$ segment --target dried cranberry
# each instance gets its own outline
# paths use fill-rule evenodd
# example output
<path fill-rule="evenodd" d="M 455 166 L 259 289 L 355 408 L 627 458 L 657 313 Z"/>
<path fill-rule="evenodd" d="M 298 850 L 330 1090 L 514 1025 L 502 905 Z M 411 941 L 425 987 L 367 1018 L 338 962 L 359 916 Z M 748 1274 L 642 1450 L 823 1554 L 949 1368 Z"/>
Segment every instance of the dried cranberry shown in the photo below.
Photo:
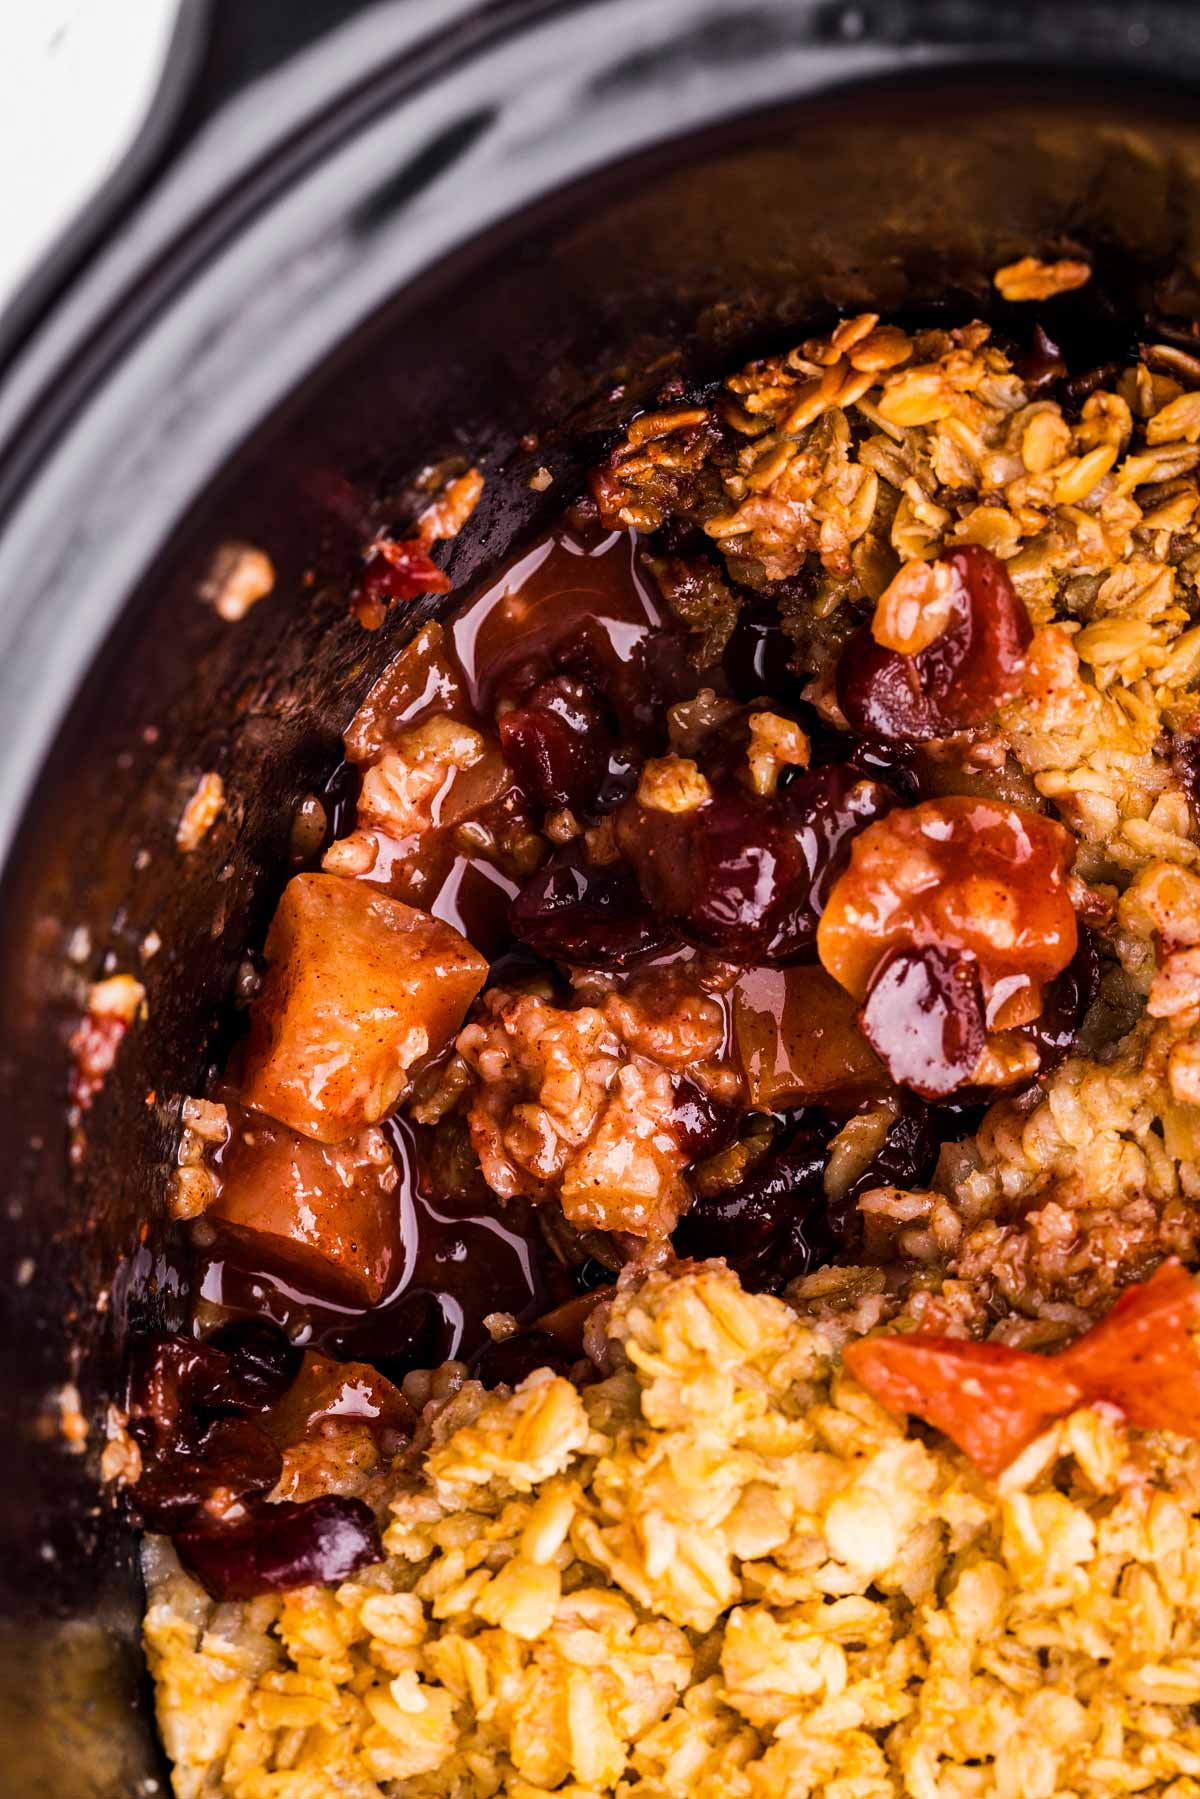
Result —
<path fill-rule="evenodd" d="M 854 835 L 893 806 L 896 798 L 885 786 L 828 765 L 802 773 L 771 798 L 757 798 L 732 781 L 718 784 L 709 803 L 678 814 L 630 804 L 617 815 L 618 839 L 652 908 L 691 940 L 747 960 L 786 964 L 809 950 L 833 881 L 845 865 Z"/>
<path fill-rule="evenodd" d="M 786 890 L 794 884 L 795 868 L 783 820 L 777 807 L 759 802 L 731 786 L 716 791 L 709 803 L 686 813 L 672 813 L 631 803 L 617 815 L 618 840 L 634 869 L 642 892 L 656 914 L 672 922 L 686 937 L 747 959 L 764 953 Z"/>
<path fill-rule="evenodd" d="M 865 737 L 855 742 L 849 753 L 840 757 L 842 766 L 868 778 L 886 783 L 905 803 L 915 803 L 925 796 L 917 748 L 908 742 Z"/>
<path fill-rule="evenodd" d="M 88 1012 L 70 1037 L 69 1048 L 72 1059 L 69 1088 L 71 1102 L 85 1112 L 90 1108 L 114 1063 L 118 1049 L 128 1029 L 128 1021 L 116 1015 Z"/>
<path fill-rule="evenodd" d="M 1059 346 L 1050 338 L 1041 325 L 1034 326 L 1031 349 L 1013 358 L 1013 367 L 1023 381 L 1031 397 L 1045 394 L 1067 375 L 1067 366 Z"/>
<path fill-rule="evenodd" d="M 485 1346 L 475 1363 L 473 1374 L 485 1387 L 492 1388 L 500 1384 L 515 1386 L 536 1370 L 549 1367 L 562 1376 L 568 1374 L 575 1361 L 560 1341 L 545 1331 L 531 1330 Z"/>
<path fill-rule="evenodd" d="M 558 851 L 526 885 L 510 907 L 510 926 L 516 939 L 541 955 L 589 967 L 622 968 L 671 944 L 672 932 L 652 915 L 628 869 L 619 864 L 601 867 L 590 866 L 580 846 L 569 845 Z"/>
<path fill-rule="evenodd" d="M 893 951 L 881 964 L 872 981 L 861 1016 L 862 1030 L 894 1079 L 930 1099 L 947 1095 L 970 1078 L 983 1050 L 986 1032 L 978 971 L 972 959 L 954 957 L 931 946 Z"/>
<path fill-rule="evenodd" d="M 172 1533 L 195 1521 L 198 1513 L 210 1511 L 222 1512 L 247 1497 L 266 1493 L 276 1484 L 283 1467 L 279 1450 L 259 1426 L 245 1418 L 229 1417 L 212 1421 L 196 1442 L 183 1438 L 172 1445 L 164 1445 L 144 1459 L 142 1473 L 131 1491 L 131 1501 L 145 1528 Z"/>
<path fill-rule="evenodd" d="M 1060 1064 L 1073 1049 L 1083 1021 L 1098 995 L 1100 984 L 1100 961 L 1093 933 L 1081 928 L 1075 954 L 1065 970 L 1044 989 L 1042 1011 L 1036 1019 L 1019 1029 L 1019 1034 L 1033 1043 L 1039 1054 L 1039 1076 L 1045 1075 Z"/>
<path fill-rule="evenodd" d="M 852 841 L 866 826 L 890 812 L 896 804 L 896 794 L 886 783 L 861 776 L 853 767 L 839 768 L 826 766 L 793 776 L 781 790 L 780 802 L 790 826 L 808 886 L 807 903 L 794 907 L 798 915 L 793 934 L 810 942 L 833 885 L 848 862 Z"/>
<path fill-rule="evenodd" d="M 691 1162 L 713 1154 L 732 1141 L 742 1114 L 740 1108 L 723 1105 L 716 1101 L 698 1084 L 686 1076 L 677 1076 L 674 1083 L 674 1112 L 670 1126 L 681 1149 Z"/>
<path fill-rule="evenodd" d="M 954 614 L 946 630 L 925 649 L 910 657 L 879 645 L 866 625 L 851 638 L 838 662 L 837 689 L 841 710 L 854 731 L 880 738 L 915 742 L 943 736 L 986 722 L 1018 690 L 1033 627 L 1001 561 L 980 546 L 964 546 L 943 557 L 956 574 Z"/>
<path fill-rule="evenodd" d="M 942 1118 L 914 1096 L 905 1095 L 903 1109 L 888 1129 L 883 1143 L 868 1165 L 830 1210 L 829 1225 L 832 1234 L 842 1247 L 856 1244 L 862 1232 L 857 1206 L 861 1194 L 875 1188 L 889 1186 L 901 1188 L 923 1187 L 932 1175 L 938 1155 Z"/>
<path fill-rule="evenodd" d="M 636 788 L 643 759 L 640 753 L 626 745 L 616 745 L 608 754 L 605 770 L 594 801 L 594 811 L 599 817 L 608 814 L 624 802 Z"/>
<path fill-rule="evenodd" d="M 1102 388 L 1115 387 L 1124 372 L 1126 364 L 1124 360 L 1109 360 L 1069 378 L 1063 382 L 1059 391 L 1059 398 L 1068 420 L 1077 418 L 1085 401 L 1094 393 Z"/>
<path fill-rule="evenodd" d="M 877 643 L 868 624 L 863 626 L 851 636 L 839 658 L 836 683 L 839 705 L 852 729 L 886 739 L 893 738 L 906 742 L 924 741 L 946 733 L 939 713 L 924 690 L 916 657 L 902 655 Z"/>
<path fill-rule="evenodd" d="M 823 1184 L 828 1142 L 834 1126 L 825 1121 L 802 1123 L 780 1151 L 736 1186 L 712 1197 L 697 1199 L 675 1230 L 673 1242 L 677 1254 L 684 1257 L 724 1259 L 750 1291 L 773 1291 L 806 1272 L 830 1243 Z"/>
<path fill-rule="evenodd" d="M 1170 765 L 1172 774 L 1183 792 L 1195 816 L 1200 817 L 1200 734 L 1193 730 L 1172 734 L 1170 741 Z"/>
<path fill-rule="evenodd" d="M 282 1330 L 265 1320 L 241 1320 L 224 1325 L 205 1339 L 206 1347 L 215 1348 L 230 1356 L 241 1392 L 248 1403 L 257 1396 L 263 1408 L 269 1407 L 292 1383 L 302 1367 L 304 1352 L 289 1340 Z"/>
<path fill-rule="evenodd" d="M 174 1530 L 203 1508 L 221 1510 L 246 1496 L 268 1491 L 280 1476 L 281 1463 L 278 1451 L 256 1421 L 290 1386 L 303 1358 L 282 1333 L 266 1322 L 249 1322 L 227 1325 L 209 1342 L 174 1334 L 139 1340 L 132 1354 L 128 1401 L 129 1429 L 142 1450 L 142 1472 L 130 1497 L 149 1528 Z"/>
<path fill-rule="evenodd" d="M 165 1442 L 190 1430 L 198 1403 L 226 1396 L 234 1379 L 232 1358 L 217 1348 L 183 1335 L 165 1335 L 136 1341 L 131 1358 L 128 1410 L 133 1431 L 142 1443 Z"/>
<path fill-rule="evenodd" d="M 414 599 L 425 593 L 442 593 L 450 590 L 451 583 L 448 577 L 431 559 L 424 543 L 420 539 L 396 540 L 385 538 L 379 541 L 366 556 L 359 584 L 359 599 L 368 606 L 384 606 Z"/>
<path fill-rule="evenodd" d="M 586 618 L 533 658 L 532 668 L 546 671 L 546 676 L 562 675 L 578 680 L 602 698 L 616 720 L 620 736 L 648 750 L 658 742 L 666 707 L 695 693 L 696 671 L 689 658 L 688 633 L 666 626 L 636 626 L 631 630 L 623 619 Z"/>
<path fill-rule="evenodd" d="M 218 1341 L 203 1341 L 176 1334 L 138 1340 L 131 1358 L 129 1409 L 131 1424 L 141 1440 L 164 1442 L 193 1431 L 194 1420 L 225 1416 L 251 1417 L 264 1411 L 288 1385 L 299 1365 L 299 1355 L 281 1334 L 266 1323 L 229 1327 L 225 1336 L 228 1348 Z"/>
<path fill-rule="evenodd" d="M 585 814 L 594 810 L 598 791 L 608 771 L 608 756 L 611 740 L 603 707 L 594 690 L 581 680 L 563 674 L 541 682 L 521 705 L 501 716 L 498 726 L 503 755 L 529 799 L 547 811 L 566 807 Z"/>
<path fill-rule="evenodd" d="M 591 1293 L 597 1289 L 611 1286 L 614 1278 L 613 1270 L 594 1257 L 590 1256 L 579 1266 L 571 1269 L 571 1278 L 576 1291 L 581 1295 Z"/>
<path fill-rule="evenodd" d="M 181 1560 L 213 1597 L 219 1600 L 241 1600 L 311 1584 L 337 1582 L 384 1558 L 374 1514 L 361 1500 L 330 1495 L 305 1502 L 282 1502 L 258 1506 L 245 1519 L 219 1528 L 194 1526 L 181 1531 L 174 1540 Z"/>

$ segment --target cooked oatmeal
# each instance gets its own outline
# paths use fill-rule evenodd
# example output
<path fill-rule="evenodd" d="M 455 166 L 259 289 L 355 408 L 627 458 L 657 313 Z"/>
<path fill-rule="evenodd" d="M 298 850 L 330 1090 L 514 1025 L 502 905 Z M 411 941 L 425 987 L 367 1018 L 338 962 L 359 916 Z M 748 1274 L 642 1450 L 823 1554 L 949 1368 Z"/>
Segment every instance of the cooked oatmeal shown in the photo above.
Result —
<path fill-rule="evenodd" d="M 1194 1441 L 1128 1432 L 1111 1412 L 1079 1408 L 1056 1423 L 995 1483 L 943 1440 L 913 1431 L 838 1369 L 831 1339 L 776 1298 L 746 1294 L 728 1270 L 712 1264 L 624 1283 L 607 1322 L 615 1371 L 582 1391 L 546 1370 L 506 1393 L 469 1385 L 422 1431 L 422 1448 L 394 1478 L 381 1562 L 345 1582 L 219 1606 L 185 1573 L 163 1539 L 148 1540 L 146 1641 L 178 1793 L 300 1799 L 332 1793 L 472 1796 L 621 1793 L 631 1799 L 676 1799 L 684 1792 L 738 1799 L 994 1793 L 1024 1799 L 1134 1792 L 1193 1793 L 1199 1768 L 1200 1449 Z"/>
<path fill-rule="evenodd" d="M 1200 360 L 1151 344 L 1116 378 L 1073 369 L 1039 325 L 1023 350 L 979 324 L 912 331 L 867 315 L 634 418 L 561 525 L 405 647 L 350 724 L 335 820 L 287 888 L 247 991 L 248 1029 L 213 1091 L 190 1102 L 170 1202 L 196 1249 L 196 1335 L 148 1341 L 135 1356 L 123 1464 L 147 1536 L 147 1646 L 179 1799 L 600 1797 L 750 1799 L 1200 1794 L 1195 1564 L 1200 1556 L 1200 1301 L 1191 1274 L 1200 1258 Z M 352 605 L 364 625 L 447 580 L 431 553 L 470 518 L 482 477 L 456 476 L 406 530 L 372 538 Z M 1037 306 L 1089 280 L 1086 264 L 1025 258 L 995 275 L 1003 299 Z"/>

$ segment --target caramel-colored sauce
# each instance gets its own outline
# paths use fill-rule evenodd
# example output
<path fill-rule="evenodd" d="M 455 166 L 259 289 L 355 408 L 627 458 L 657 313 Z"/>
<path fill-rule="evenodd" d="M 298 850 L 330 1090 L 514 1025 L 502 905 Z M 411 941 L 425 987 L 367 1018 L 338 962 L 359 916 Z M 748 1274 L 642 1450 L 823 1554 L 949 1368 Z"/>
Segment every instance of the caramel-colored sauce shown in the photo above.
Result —
<path fill-rule="evenodd" d="M 414 1366 L 435 1366 L 447 1358 L 472 1358 L 491 1340 L 481 1320 L 491 1312 L 507 1312 L 528 1323 L 572 1297 L 576 1290 L 567 1271 L 551 1255 L 528 1207 L 459 1199 L 433 1191 L 419 1164 L 418 1133 L 396 1116 L 386 1123 L 398 1177 L 393 1196 L 398 1218 L 398 1248 L 392 1260 L 389 1286 L 375 1305 L 340 1302 L 319 1284 L 273 1260 L 265 1264 L 253 1243 L 221 1234 L 199 1256 L 197 1318 L 207 1329 L 233 1316 L 263 1315 L 286 1329 L 296 1342 L 332 1355 L 368 1361 L 392 1375 Z"/>
<path fill-rule="evenodd" d="M 543 542 L 517 560 L 457 616 L 447 631 L 475 711 L 486 716 L 508 679 L 524 664 L 535 664 L 577 635 L 592 645 L 605 660 L 629 666 L 652 632 L 664 624 L 664 615 L 651 584 L 636 565 L 636 540 L 632 532 L 612 532 L 594 541 L 564 531 Z"/>
<path fill-rule="evenodd" d="M 858 1027 L 856 1001 L 820 967 L 803 965 L 780 968 L 761 967 L 743 972 L 730 995 L 738 1060 L 746 1082 L 748 1102 L 753 1109 L 772 1112 L 812 1102 L 850 1103 L 886 1091 L 890 1084 L 886 1073 Z"/>

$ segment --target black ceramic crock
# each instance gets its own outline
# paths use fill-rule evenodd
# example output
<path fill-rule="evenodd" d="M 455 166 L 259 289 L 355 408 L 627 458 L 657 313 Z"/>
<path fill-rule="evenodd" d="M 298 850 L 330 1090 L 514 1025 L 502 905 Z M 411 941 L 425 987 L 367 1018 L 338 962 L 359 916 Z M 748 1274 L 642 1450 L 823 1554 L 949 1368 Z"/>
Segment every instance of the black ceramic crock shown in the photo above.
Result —
<path fill-rule="evenodd" d="M 151 1794 L 163 1780 L 136 1643 L 139 1595 L 131 1534 L 96 1485 L 104 1419 L 128 1326 L 182 1317 L 182 1259 L 161 1204 L 181 1096 L 196 1089 L 222 1028 L 241 951 L 259 937 L 284 870 L 292 808 L 335 764 L 341 727 L 416 613 L 369 637 L 346 613 L 347 539 L 335 516 L 345 486 L 403 517 L 405 488 L 422 465 L 463 453 L 486 470 L 487 497 L 450 561 L 459 586 L 551 515 L 612 429 L 672 370 L 691 380 L 848 309 L 994 314 L 990 272 L 1024 252 L 1087 254 L 1097 275 L 1066 318 L 1081 355 L 1127 347 L 1147 315 L 1184 334 L 1200 311 L 1200 8 L 1178 3 L 1016 5 L 1013 0 L 375 0 L 186 0 L 157 104 L 129 159 L 0 323 L 0 1275 L 4 1284 L 1 1793 L 27 1799 Z M 139 973 L 149 998 L 71 1158 L 67 1129 L 68 1041 L 86 981 L 114 968 Z M 274 592 L 236 625 L 222 621 L 201 594 L 215 550 L 237 539 L 264 548 L 278 573 Z M 175 851 L 175 822 L 200 773 L 217 769 L 231 799 L 224 818 L 191 858 Z M 89 1432 L 81 1454 L 62 1429 L 62 1387 L 78 1388 Z M 557 478 L 544 496 L 528 488 L 530 468 L 545 463 Z"/>

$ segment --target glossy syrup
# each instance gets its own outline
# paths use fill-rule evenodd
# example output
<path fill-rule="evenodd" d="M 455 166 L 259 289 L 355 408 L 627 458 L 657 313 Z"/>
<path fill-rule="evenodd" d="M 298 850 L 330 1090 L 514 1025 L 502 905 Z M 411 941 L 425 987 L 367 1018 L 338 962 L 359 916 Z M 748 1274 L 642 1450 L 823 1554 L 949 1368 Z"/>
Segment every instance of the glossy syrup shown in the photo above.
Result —
<path fill-rule="evenodd" d="M 550 1252 L 531 1206 L 521 1201 L 503 1204 L 483 1187 L 463 1199 L 437 1190 L 421 1166 L 428 1137 L 397 1114 L 385 1123 L 400 1177 L 396 1192 L 401 1249 L 396 1276 L 381 1303 L 363 1310 L 297 1284 L 296 1273 L 268 1263 L 247 1242 L 205 1227 L 196 1246 L 196 1325 L 204 1334 L 235 1318 L 264 1317 L 284 1328 L 295 1343 L 342 1358 L 369 1361 L 393 1378 L 453 1358 L 471 1361 L 492 1341 L 483 1318 L 505 1312 L 526 1326 L 578 1294 L 581 1281 Z M 650 586 L 638 567 L 633 533 L 586 537 L 561 530 L 512 562 L 430 639 L 432 647 L 422 661 L 400 656 L 372 691 L 347 735 L 353 754 L 337 766 L 323 790 L 331 840 L 353 829 L 360 778 L 352 750 L 363 760 L 405 728 L 441 712 L 490 731 L 497 698 L 545 674 L 563 653 L 597 665 L 635 711 L 653 699 L 642 692 L 650 638 L 672 637 Z M 485 858 L 457 853 L 446 859 L 422 904 L 456 928 L 495 962 L 514 949 L 507 914 L 518 884 Z"/>
<path fill-rule="evenodd" d="M 433 1191 L 419 1164 L 418 1133 L 397 1115 L 386 1123 L 400 1176 L 397 1192 L 402 1252 L 391 1289 L 377 1306 L 367 1309 L 345 1306 L 296 1285 L 293 1278 L 258 1265 L 244 1244 L 220 1239 L 199 1254 L 197 1319 L 206 1332 L 233 1317 L 264 1316 L 282 1327 L 296 1344 L 342 1358 L 369 1361 L 393 1378 L 413 1367 L 434 1366 L 449 1358 L 471 1360 L 492 1340 L 482 1320 L 491 1313 L 509 1313 L 527 1325 L 577 1292 L 572 1276 L 550 1253 L 530 1208 L 519 1202 L 489 1210 L 476 1198 L 463 1201 Z"/>

